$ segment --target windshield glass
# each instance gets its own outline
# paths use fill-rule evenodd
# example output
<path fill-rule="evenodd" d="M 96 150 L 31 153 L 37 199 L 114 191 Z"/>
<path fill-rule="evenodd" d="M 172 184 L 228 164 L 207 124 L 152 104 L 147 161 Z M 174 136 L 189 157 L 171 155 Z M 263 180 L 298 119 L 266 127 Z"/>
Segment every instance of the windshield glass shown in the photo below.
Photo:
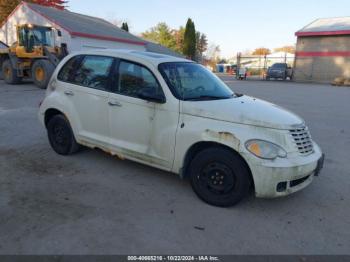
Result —
<path fill-rule="evenodd" d="M 283 69 L 287 67 L 287 65 L 282 63 L 276 63 L 278 64 L 274 64 L 272 67 L 272 68 L 279 69 Z"/>
<path fill-rule="evenodd" d="M 36 44 L 39 45 L 41 44 L 45 46 L 53 46 L 52 39 L 52 30 L 49 28 L 42 27 L 38 27 L 33 30 L 33 33 L 35 41 Z"/>
<path fill-rule="evenodd" d="M 26 41 L 31 42 L 34 46 L 38 46 L 42 45 L 47 46 L 53 46 L 53 40 L 52 30 L 51 28 L 35 26 L 34 28 L 30 28 L 26 27 L 21 29 L 19 33 L 19 39 L 20 45 L 26 45 Z"/>
<path fill-rule="evenodd" d="M 170 63 L 164 63 L 159 65 L 160 72 L 175 96 L 179 99 L 184 100 L 191 100 L 196 101 L 203 100 L 207 100 L 228 99 L 234 97 L 234 94 L 227 85 L 223 82 L 215 75 L 201 65 L 195 63 L 183 62 L 174 62 Z"/>

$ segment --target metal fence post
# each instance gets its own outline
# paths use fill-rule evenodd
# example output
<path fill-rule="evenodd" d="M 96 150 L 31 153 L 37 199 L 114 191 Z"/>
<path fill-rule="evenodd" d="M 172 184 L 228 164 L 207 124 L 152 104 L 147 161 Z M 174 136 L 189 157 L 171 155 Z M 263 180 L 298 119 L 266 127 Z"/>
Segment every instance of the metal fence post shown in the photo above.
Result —
<path fill-rule="evenodd" d="M 241 53 L 239 53 L 241 52 L 237 53 L 237 64 L 236 75 L 236 79 L 240 78 L 239 77 L 239 72 L 241 65 Z"/>

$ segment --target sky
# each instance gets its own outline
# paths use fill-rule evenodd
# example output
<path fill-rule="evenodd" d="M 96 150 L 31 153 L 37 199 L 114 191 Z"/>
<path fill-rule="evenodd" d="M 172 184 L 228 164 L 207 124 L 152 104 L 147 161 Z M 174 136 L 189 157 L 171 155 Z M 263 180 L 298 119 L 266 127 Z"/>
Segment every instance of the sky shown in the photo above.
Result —
<path fill-rule="evenodd" d="M 282 46 L 296 44 L 296 38 L 294 33 L 318 18 L 329 17 L 350 16 L 350 0 L 344 0 L 269 0 L 251 0 L 247 1 L 241 0 L 174 0 L 170 1 L 166 0 L 69 0 L 68 7 L 70 11 L 99 17 L 109 20 L 128 21 L 131 33 L 138 35 L 161 22 L 165 22 L 172 28 L 177 28 L 185 25 L 188 18 L 193 18 L 197 30 L 207 35 L 209 42 L 220 46 L 221 56 L 227 58 L 235 56 L 237 52 L 242 52 L 260 47 L 266 47 L 271 49 Z"/>

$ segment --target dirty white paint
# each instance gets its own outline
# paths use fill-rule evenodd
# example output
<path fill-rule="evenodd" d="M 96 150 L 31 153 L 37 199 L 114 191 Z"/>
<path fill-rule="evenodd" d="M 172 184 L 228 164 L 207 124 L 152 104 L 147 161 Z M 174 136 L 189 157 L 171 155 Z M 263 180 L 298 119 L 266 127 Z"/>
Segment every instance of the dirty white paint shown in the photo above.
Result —
<path fill-rule="evenodd" d="M 87 88 L 61 82 L 57 80 L 57 74 L 62 66 L 71 56 L 67 57 L 58 67 L 53 76 L 55 83 L 55 89 L 48 88 L 47 94 L 40 108 L 39 117 L 43 123 L 46 109 L 54 108 L 64 113 L 71 123 L 75 135 L 78 142 L 91 147 L 98 147 L 113 155 L 132 160 L 179 174 L 183 168 L 186 154 L 193 145 L 202 142 L 213 142 L 230 148 L 242 156 L 247 163 L 252 173 L 257 197 L 276 197 L 286 195 L 302 189 L 311 183 L 317 163 L 321 156 L 321 149 L 313 142 L 314 152 L 306 156 L 300 155 L 289 130 L 304 124 L 303 120 L 294 114 L 277 106 L 261 100 L 246 96 L 223 100 L 205 101 L 180 101 L 173 96 L 158 70 L 158 64 L 166 62 L 190 62 L 184 59 L 162 56 L 151 56 L 141 53 L 136 53 L 129 51 L 123 51 L 99 50 L 79 53 L 102 55 L 130 60 L 144 65 L 152 71 L 161 85 L 166 98 L 166 103 L 158 104 L 139 99 Z M 264 160 L 256 157 L 245 149 L 245 142 L 252 139 L 258 139 L 268 141 L 278 145 L 287 152 L 287 158 L 277 158 L 273 160 Z M 292 188 L 288 186 L 286 191 L 282 193 L 276 191 L 277 184 L 281 182 L 287 182 L 304 177 L 309 175 L 309 179 L 299 185 Z M 74 93 L 74 97 L 63 95 L 66 90 Z M 109 106 L 108 102 L 120 104 L 116 107 Z"/>

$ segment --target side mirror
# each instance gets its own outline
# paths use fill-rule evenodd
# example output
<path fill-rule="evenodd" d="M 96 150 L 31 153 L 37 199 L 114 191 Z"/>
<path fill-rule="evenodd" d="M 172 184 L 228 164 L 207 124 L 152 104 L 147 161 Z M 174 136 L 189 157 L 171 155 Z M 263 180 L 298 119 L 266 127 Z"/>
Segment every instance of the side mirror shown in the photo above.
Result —
<path fill-rule="evenodd" d="M 155 93 L 156 88 L 142 88 L 138 93 L 138 97 L 141 99 L 146 100 L 150 102 L 160 103 L 162 104 L 166 102 L 164 95 L 158 94 Z"/>
<path fill-rule="evenodd" d="M 58 37 L 62 37 L 62 32 L 59 30 L 57 30 L 57 33 Z"/>

